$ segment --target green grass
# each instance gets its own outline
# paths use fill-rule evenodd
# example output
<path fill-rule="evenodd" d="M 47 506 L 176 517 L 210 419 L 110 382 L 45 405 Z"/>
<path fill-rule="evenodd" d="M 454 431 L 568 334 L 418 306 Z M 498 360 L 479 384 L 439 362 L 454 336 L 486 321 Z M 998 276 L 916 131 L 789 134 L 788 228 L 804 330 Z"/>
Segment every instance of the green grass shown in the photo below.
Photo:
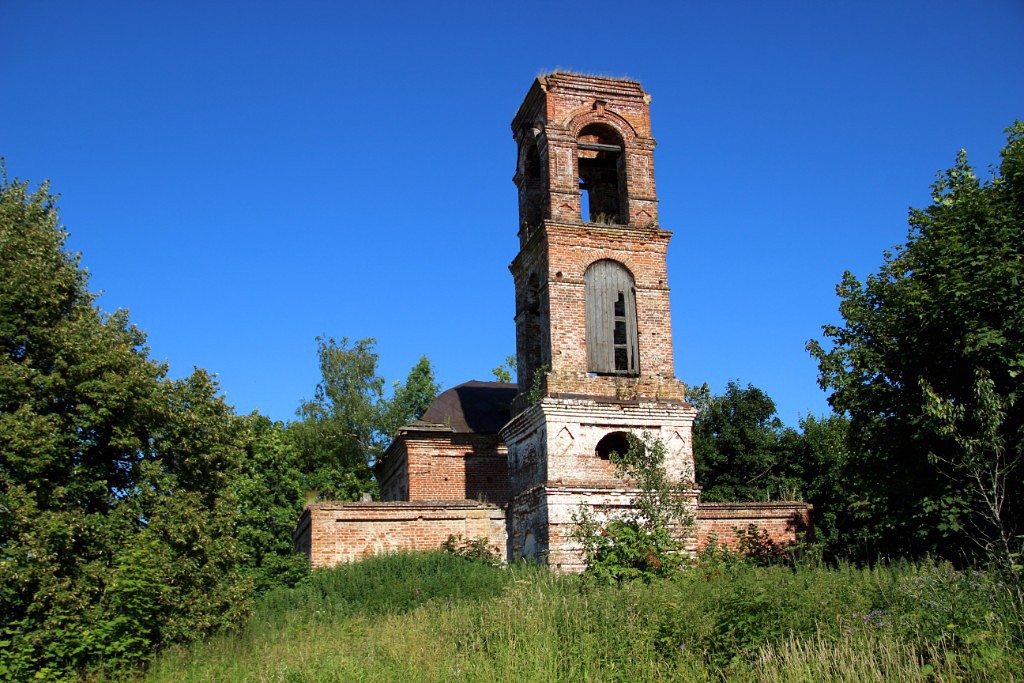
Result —
<path fill-rule="evenodd" d="M 503 570 L 436 553 L 389 556 L 315 573 L 299 588 L 267 594 L 243 629 L 190 647 L 166 650 L 150 669 L 146 681 L 540 681 L 970 681 L 1024 681 L 1024 664 L 1019 607 L 993 574 L 956 571 L 944 564 L 901 564 L 880 568 L 791 569 L 740 565 L 695 568 L 673 580 L 611 588 L 584 587 L 577 578 L 558 576 L 538 567 L 518 566 Z"/>

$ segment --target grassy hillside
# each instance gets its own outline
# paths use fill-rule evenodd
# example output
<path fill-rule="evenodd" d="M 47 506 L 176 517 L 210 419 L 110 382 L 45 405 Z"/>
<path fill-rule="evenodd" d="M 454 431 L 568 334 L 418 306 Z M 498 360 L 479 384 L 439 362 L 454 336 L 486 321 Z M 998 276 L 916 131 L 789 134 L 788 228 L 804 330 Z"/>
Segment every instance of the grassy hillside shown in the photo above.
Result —
<path fill-rule="evenodd" d="M 267 594 L 251 620 L 236 634 L 224 634 L 191 648 L 168 650 L 150 669 L 146 681 L 538 681 L 827 681 L 888 680 L 895 681 L 1024 680 L 1020 610 L 994 574 L 955 570 L 944 564 L 902 564 L 876 569 L 759 567 L 725 560 L 707 561 L 673 580 L 616 587 L 585 586 L 577 577 L 559 577 L 537 567 L 522 566 L 504 570 L 438 553 L 389 556 L 314 574 L 301 588 Z"/>

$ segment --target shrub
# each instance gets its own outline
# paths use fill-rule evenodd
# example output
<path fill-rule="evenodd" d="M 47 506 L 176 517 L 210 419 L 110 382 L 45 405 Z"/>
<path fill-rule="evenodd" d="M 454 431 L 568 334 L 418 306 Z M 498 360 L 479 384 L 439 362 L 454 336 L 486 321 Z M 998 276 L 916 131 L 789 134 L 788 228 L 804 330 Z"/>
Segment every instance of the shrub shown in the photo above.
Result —
<path fill-rule="evenodd" d="M 497 548 L 491 545 L 488 538 L 482 536 L 471 539 L 465 538 L 460 534 L 451 534 L 441 545 L 442 552 L 493 567 L 503 566 L 503 561 Z"/>
<path fill-rule="evenodd" d="M 629 448 L 625 454 L 612 453 L 610 458 L 616 468 L 616 476 L 631 483 L 637 488 L 629 509 L 610 519 L 608 509 L 598 510 L 607 518 L 602 521 L 591 507 L 581 504 L 574 513 L 571 537 L 581 545 L 586 568 L 584 577 L 595 582 L 617 584 L 638 579 L 646 581 L 670 575 L 680 567 L 685 557 L 681 533 L 692 526 L 693 519 L 687 504 L 687 482 L 672 482 L 664 468 L 665 445 L 645 432 L 641 437 L 629 434 Z"/>

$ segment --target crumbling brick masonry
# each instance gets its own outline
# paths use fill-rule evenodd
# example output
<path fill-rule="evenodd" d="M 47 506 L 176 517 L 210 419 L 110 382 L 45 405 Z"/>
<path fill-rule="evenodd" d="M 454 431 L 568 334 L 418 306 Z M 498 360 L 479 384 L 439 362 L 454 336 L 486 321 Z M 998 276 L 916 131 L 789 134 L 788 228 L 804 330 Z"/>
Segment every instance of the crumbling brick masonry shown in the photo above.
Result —
<path fill-rule="evenodd" d="M 573 511 L 582 504 L 613 511 L 627 507 L 634 493 L 615 475 L 608 454 L 624 450 L 628 434 L 649 433 L 664 442 L 669 476 L 689 487 L 686 495 L 697 522 L 684 541 L 694 550 L 715 534 L 724 545 L 735 544 L 734 528 L 759 527 L 776 543 L 789 544 L 810 529 L 810 506 L 801 503 L 699 504 L 691 436 L 696 410 L 686 401 L 684 385 L 675 377 L 666 254 L 672 234 L 659 225 L 648 94 L 634 81 L 554 72 L 535 81 L 511 123 L 518 152 L 514 180 L 519 192 L 519 253 L 509 266 L 515 285 L 517 385 L 471 381 L 443 392 L 420 420 L 402 429 L 375 469 L 383 503 L 324 503 L 307 507 L 295 532 L 296 547 L 308 555 L 313 566 L 326 566 L 392 550 L 437 548 L 451 534 L 485 538 L 509 560 L 527 558 L 563 571 L 580 571 L 583 562 L 570 537 Z"/>

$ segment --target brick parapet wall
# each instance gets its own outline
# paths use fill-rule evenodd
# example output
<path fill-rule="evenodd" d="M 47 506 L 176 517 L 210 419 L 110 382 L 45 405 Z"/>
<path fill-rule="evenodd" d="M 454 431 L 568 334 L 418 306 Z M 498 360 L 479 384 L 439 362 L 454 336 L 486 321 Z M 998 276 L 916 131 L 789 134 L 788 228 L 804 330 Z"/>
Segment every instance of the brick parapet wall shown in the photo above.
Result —
<path fill-rule="evenodd" d="M 502 558 L 507 555 L 506 511 L 500 506 L 469 501 L 414 501 L 416 502 L 325 503 L 308 506 L 301 516 L 293 535 L 294 548 L 308 557 L 312 568 L 327 567 L 389 552 L 437 550 L 450 535 L 461 535 L 466 538 L 485 537 Z"/>
<path fill-rule="evenodd" d="M 533 557 L 544 561 L 555 570 L 568 573 L 582 571 L 583 565 L 578 546 L 570 539 L 573 513 L 581 503 L 598 508 L 601 516 L 614 515 L 628 507 L 632 493 L 627 490 L 596 486 L 538 487 L 516 498 L 511 505 L 515 531 L 508 529 L 505 508 L 468 501 L 452 501 L 373 503 L 326 503 L 310 506 L 303 512 L 293 536 L 296 551 L 306 554 L 313 568 L 354 561 L 376 554 L 409 550 L 435 550 L 453 533 L 468 538 L 487 537 L 492 548 L 505 558 Z M 736 530 L 745 530 L 751 524 L 767 532 L 772 541 L 781 545 L 789 545 L 798 541 L 801 534 L 811 532 L 812 505 L 798 502 L 770 503 L 700 503 L 695 505 L 696 524 L 684 537 L 688 551 L 704 548 L 713 534 L 722 546 L 735 549 L 737 545 Z"/>
<path fill-rule="evenodd" d="M 704 548 L 712 536 L 716 537 L 719 544 L 727 548 L 736 549 L 738 545 L 736 530 L 744 531 L 751 525 L 768 532 L 768 537 L 777 544 L 790 545 L 797 542 L 803 534 L 810 534 L 813 529 L 811 517 L 814 507 L 806 502 L 777 502 L 714 503 L 704 502 L 698 503 L 697 514 L 696 535 L 698 548 Z"/>

